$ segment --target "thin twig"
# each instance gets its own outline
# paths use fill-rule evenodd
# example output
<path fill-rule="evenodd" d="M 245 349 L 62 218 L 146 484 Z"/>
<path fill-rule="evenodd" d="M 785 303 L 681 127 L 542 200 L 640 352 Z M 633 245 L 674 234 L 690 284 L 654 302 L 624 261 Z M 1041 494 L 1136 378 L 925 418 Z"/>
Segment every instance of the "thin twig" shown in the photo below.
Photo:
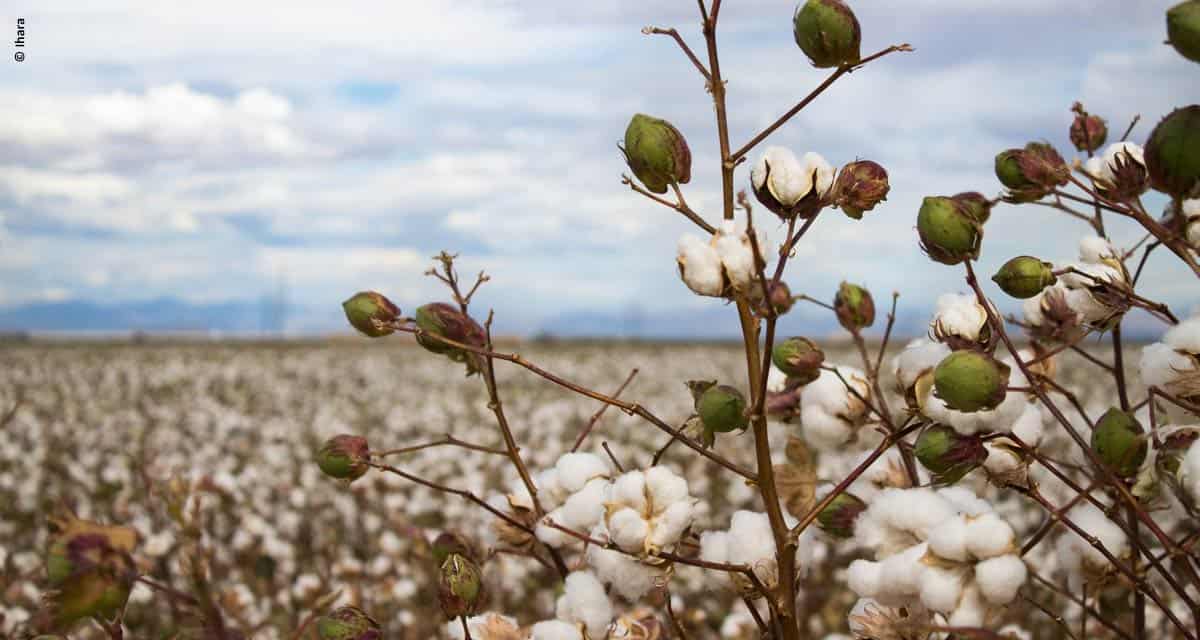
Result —
<path fill-rule="evenodd" d="M 584 429 L 580 433 L 570 451 L 573 452 L 577 451 L 583 442 L 611 404 L 602 404 L 602 406 L 592 415 Z M 610 397 L 619 398 L 620 395 L 638 373 L 640 369 L 634 368 L 624 381 L 614 392 Z"/>

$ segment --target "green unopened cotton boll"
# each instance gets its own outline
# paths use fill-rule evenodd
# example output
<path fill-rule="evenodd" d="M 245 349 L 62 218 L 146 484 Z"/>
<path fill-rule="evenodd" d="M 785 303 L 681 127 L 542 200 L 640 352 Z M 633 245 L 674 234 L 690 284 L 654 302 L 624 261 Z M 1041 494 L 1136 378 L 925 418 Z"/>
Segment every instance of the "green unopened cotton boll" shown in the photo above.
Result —
<path fill-rule="evenodd" d="M 847 5 L 839 0 L 806 0 L 795 12 L 793 24 L 795 41 L 815 67 L 826 68 L 858 63 L 861 58 L 861 29 L 857 18 Z"/>
<path fill-rule="evenodd" d="M 370 452 L 367 440 L 360 436 L 342 434 L 327 440 L 318 451 L 316 455 L 316 460 L 320 469 L 327 475 L 339 479 L 352 481 L 364 475 L 369 469 Z"/>
<path fill-rule="evenodd" d="M 431 303 L 419 307 L 415 314 L 415 321 L 419 331 L 416 336 L 417 342 L 428 351 L 446 356 L 456 362 L 466 363 L 468 375 L 479 372 L 483 365 L 483 358 L 477 353 L 439 339 L 440 338 L 480 349 L 486 346 L 486 335 L 484 329 L 470 316 L 464 313 L 456 306 L 445 303 Z"/>
<path fill-rule="evenodd" d="M 716 432 L 728 432 L 746 428 L 749 420 L 745 414 L 746 408 L 746 401 L 742 393 L 735 388 L 725 385 L 714 385 L 701 392 L 695 401 L 695 409 L 707 431 Z"/>
<path fill-rule="evenodd" d="M 342 304 L 345 315 L 350 324 L 361 333 L 369 337 L 380 337 L 388 335 L 396 331 L 392 325 L 400 317 L 400 309 L 383 295 L 373 291 L 366 291 L 357 293 Z"/>
<path fill-rule="evenodd" d="M 988 455 L 981 440 L 976 436 L 964 435 L 945 425 L 935 424 L 925 429 L 918 438 L 914 446 L 914 452 L 919 462 L 932 473 L 936 484 L 951 484 L 956 482 L 968 473 L 981 465 Z"/>
<path fill-rule="evenodd" d="M 665 193 L 672 183 L 685 184 L 690 181 L 691 159 L 690 149 L 681 133 L 671 124 L 665 120 L 637 113 L 626 128 L 623 152 L 630 168 L 647 189 L 655 193 Z"/>
<path fill-rule="evenodd" d="M 137 532 L 129 527 L 104 525 L 71 517 L 57 523 L 59 531 L 52 540 L 46 555 L 47 584 L 52 587 L 47 603 L 51 624 L 57 629 L 66 630 L 82 619 L 94 617 L 105 620 L 113 620 L 123 611 L 132 589 L 136 568 L 133 564 L 131 555 L 137 543 Z"/>
<path fill-rule="evenodd" d="M 1016 190 L 1025 189 L 1035 185 L 1022 173 L 1020 160 L 1023 149 L 1008 149 L 996 155 L 994 161 L 994 168 L 996 176 L 1004 186 Z"/>
<path fill-rule="evenodd" d="M 439 602 L 446 617 L 453 618 L 473 614 L 477 608 L 482 590 L 482 577 L 478 565 L 468 557 L 456 553 L 449 555 L 440 567 Z"/>
<path fill-rule="evenodd" d="M 1166 14 L 1168 41 L 1182 56 L 1195 62 L 1200 62 L 1200 0 L 1187 0 L 1169 9 Z"/>
<path fill-rule="evenodd" d="M 917 226 L 922 248 L 930 258 L 939 263 L 950 265 L 958 264 L 965 260 L 977 257 L 982 237 L 982 227 L 962 204 L 949 197 L 932 196 L 924 198 L 918 214 Z"/>
<path fill-rule="evenodd" d="M 446 531 L 439 535 L 434 541 L 431 546 L 431 551 L 435 562 L 440 566 L 453 554 L 459 554 L 471 559 L 474 556 L 470 544 L 465 537 L 455 532 Z"/>
<path fill-rule="evenodd" d="M 950 408 L 962 412 L 973 412 L 993 409 L 1001 403 L 1006 396 L 1010 370 L 1008 366 L 981 352 L 970 350 L 959 350 L 952 353 L 942 360 L 934 370 L 934 387 L 936 395 Z"/>
<path fill-rule="evenodd" d="M 810 339 L 803 337 L 792 337 L 776 345 L 772 350 L 772 361 L 778 369 L 788 376 L 801 380 L 806 383 L 816 379 L 820 374 L 820 367 L 825 358 L 823 351 Z"/>
<path fill-rule="evenodd" d="M 318 636 L 322 640 L 379 640 L 383 637 L 380 625 L 365 612 L 355 606 L 343 606 L 321 617 L 316 624 Z"/>
<path fill-rule="evenodd" d="M 962 192 L 949 198 L 959 205 L 960 210 L 969 217 L 982 225 L 988 221 L 993 204 L 987 197 L 978 192 Z"/>
<path fill-rule="evenodd" d="M 854 526 L 858 517 L 867 507 L 866 503 L 855 495 L 843 492 L 836 497 L 818 514 L 816 522 L 818 527 L 827 534 L 837 538 L 848 538 L 854 535 Z"/>
<path fill-rule="evenodd" d="M 1200 104 L 1177 109 L 1160 121 L 1151 134 L 1144 149 L 1145 164 L 1153 187 L 1174 197 L 1184 199 L 1200 197 Z"/>
<path fill-rule="evenodd" d="M 842 327 L 852 332 L 856 332 L 873 324 L 875 319 L 875 307 L 872 296 L 868 290 L 858 285 L 846 282 L 842 282 L 834 299 L 833 306 L 838 320 Z"/>
<path fill-rule="evenodd" d="M 1136 474 L 1147 456 L 1149 444 L 1144 436 L 1145 431 L 1141 424 L 1130 414 L 1114 407 L 1109 409 L 1098 421 L 1092 433 L 1091 446 L 1098 458 L 1116 474 L 1121 477 L 1130 477 Z"/>
<path fill-rule="evenodd" d="M 992 280 L 1006 293 L 1016 298 L 1023 299 L 1031 298 L 1039 293 L 1046 287 L 1055 283 L 1058 278 L 1054 275 L 1052 265 L 1030 256 L 1019 256 L 1009 260 L 992 276 Z"/>

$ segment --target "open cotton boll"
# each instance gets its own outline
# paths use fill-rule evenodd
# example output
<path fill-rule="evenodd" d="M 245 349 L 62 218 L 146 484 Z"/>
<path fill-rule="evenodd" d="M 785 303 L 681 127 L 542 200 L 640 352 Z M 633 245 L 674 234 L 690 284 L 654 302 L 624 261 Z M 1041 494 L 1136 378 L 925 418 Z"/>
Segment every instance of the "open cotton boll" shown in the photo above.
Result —
<path fill-rule="evenodd" d="M 725 288 L 725 279 L 720 256 L 715 248 L 705 241 L 693 235 L 685 234 L 679 239 L 678 246 L 677 263 L 683 280 L 690 290 L 700 295 L 719 297 Z"/>
<path fill-rule="evenodd" d="M 1111 243 L 1103 237 L 1097 236 L 1085 236 L 1080 240 L 1079 247 L 1079 259 L 1083 262 L 1091 264 L 1099 264 L 1105 260 L 1109 260 L 1118 259 L 1118 253 Z"/>
<path fill-rule="evenodd" d="M 700 555 L 701 559 L 708 562 L 721 563 L 728 563 L 729 553 L 729 531 L 706 531 L 701 534 L 700 539 Z"/>
<path fill-rule="evenodd" d="M 561 548 L 581 541 L 556 527 L 549 526 L 549 521 L 561 526 L 566 526 L 562 507 L 548 513 L 535 527 L 535 536 L 543 543 L 554 548 Z"/>
<path fill-rule="evenodd" d="M 787 382 L 788 376 L 772 364 L 768 372 L 767 387 L 767 391 L 774 393 L 779 393 L 785 391 Z"/>
<path fill-rule="evenodd" d="M 563 525 L 574 530 L 586 532 L 598 523 L 603 516 L 605 511 L 604 503 L 609 483 L 605 478 L 596 478 L 589 481 L 582 490 L 569 497 L 560 509 Z"/>
<path fill-rule="evenodd" d="M 515 637 L 518 632 L 518 626 L 515 619 L 493 612 L 489 612 L 477 616 L 469 617 L 466 621 L 472 638 L 487 640 L 488 638 L 503 637 L 497 634 L 507 631 L 514 635 L 507 637 Z M 456 619 L 447 623 L 445 628 L 448 636 L 453 640 L 464 640 L 465 636 L 461 621 Z"/>
<path fill-rule="evenodd" d="M 949 626 L 958 627 L 979 627 L 983 625 L 986 613 L 986 605 L 977 586 L 972 583 L 965 588 L 957 608 L 952 612 L 947 621 Z"/>
<path fill-rule="evenodd" d="M 584 625 L 588 639 L 599 640 L 606 636 L 607 629 L 613 618 L 613 609 L 601 582 L 591 571 L 576 571 L 567 576 L 563 595 L 558 600 L 556 607 L 556 615 L 559 619 Z"/>
<path fill-rule="evenodd" d="M 984 447 L 988 454 L 983 463 L 984 468 L 990 473 L 996 476 L 1002 476 L 1013 472 L 1020 468 L 1022 461 L 1016 452 L 999 441 L 992 440 L 984 443 Z"/>
<path fill-rule="evenodd" d="M 1167 331 L 1164 335 L 1162 341 L 1175 349 L 1193 354 L 1200 353 L 1200 314 L 1187 319 Z"/>
<path fill-rule="evenodd" d="M 1182 487 L 1195 501 L 1200 502 L 1200 444 L 1193 443 L 1188 449 L 1181 462 L 1177 476 Z"/>
<path fill-rule="evenodd" d="M 979 497 L 969 488 L 960 485 L 940 488 L 936 491 L 937 495 L 949 502 L 956 511 L 960 514 L 972 517 L 993 511 L 992 505 L 986 500 Z"/>
<path fill-rule="evenodd" d="M 732 515 L 727 548 L 728 562 L 735 564 L 744 564 L 751 567 L 760 580 L 769 585 L 777 584 L 777 568 L 775 560 L 775 544 L 769 520 L 765 513 L 740 510 Z"/>
<path fill-rule="evenodd" d="M 640 512 L 644 511 L 647 505 L 645 476 L 642 471 L 636 470 L 622 474 L 615 479 L 610 486 L 609 501 L 618 504 L 626 506 Z"/>
<path fill-rule="evenodd" d="M 1010 525 L 994 513 L 985 513 L 967 522 L 966 532 L 967 550 L 974 558 L 985 559 L 1012 552 L 1015 542 L 1015 533 Z"/>
<path fill-rule="evenodd" d="M 1177 380 L 1182 373 L 1192 372 L 1196 367 L 1195 362 L 1187 355 L 1162 342 L 1148 345 L 1143 349 L 1140 364 L 1140 370 L 1143 383 L 1148 386 L 1167 387 Z"/>
<path fill-rule="evenodd" d="M 647 541 L 650 546 L 660 549 L 674 545 L 679 541 L 683 533 L 692 523 L 694 508 L 691 499 L 673 503 L 659 515 L 654 518 L 652 531 Z"/>
<path fill-rule="evenodd" d="M 1031 447 L 1035 447 L 1039 444 L 1044 433 L 1044 424 L 1041 411 L 1036 403 L 1027 403 L 1020 415 L 1011 427 L 1011 432 L 1025 444 Z"/>
<path fill-rule="evenodd" d="M 818 451 L 827 451 L 839 447 L 849 441 L 853 436 L 855 427 L 864 417 L 866 406 L 861 398 L 870 398 L 870 384 L 859 369 L 840 365 L 837 369 L 842 379 L 832 372 L 822 370 L 817 379 L 804 387 L 801 392 L 801 422 L 806 440 Z M 852 387 L 856 393 L 851 393 L 846 384 Z"/>
<path fill-rule="evenodd" d="M 663 569 L 642 563 L 621 552 L 596 546 L 590 545 L 587 552 L 588 564 L 603 582 L 610 585 L 617 594 L 631 602 L 635 602 L 667 579 Z M 594 531 L 592 535 L 596 536 L 598 532 Z"/>
<path fill-rule="evenodd" d="M 736 289 L 745 290 L 751 285 L 757 273 L 756 262 L 753 247 L 748 235 L 737 227 L 736 223 L 731 220 L 725 220 L 715 239 L 714 245 L 726 275 Z M 760 245 L 760 249 L 766 255 L 766 248 Z"/>
<path fill-rule="evenodd" d="M 928 543 L 922 543 L 913 546 L 904 551 L 885 558 L 881 561 L 880 591 L 877 597 L 886 602 L 895 597 L 906 603 L 908 598 L 915 596 L 919 593 L 921 575 L 926 566 L 920 561 L 928 550 Z"/>
<path fill-rule="evenodd" d="M 567 493 L 574 493 L 582 490 L 589 481 L 596 478 L 607 478 L 609 474 L 609 467 L 607 462 L 599 456 L 589 453 L 572 452 L 564 454 L 556 462 L 555 467 L 560 485 Z"/>
<path fill-rule="evenodd" d="M 875 597 L 881 590 L 882 570 L 881 563 L 862 559 L 855 559 L 847 569 L 847 584 L 850 589 L 860 596 Z"/>
<path fill-rule="evenodd" d="M 927 371 L 931 371 L 951 352 L 950 348 L 941 343 L 923 338 L 919 338 L 910 342 L 893 360 L 893 367 L 897 381 L 904 389 L 911 388 L 916 382 L 918 377 Z"/>
<path fill-rule="evenodd" d="M 657 512 L 671 505 L 680 502 L 690 500 L 687 481 L 682 477 L 675 474 L 666 467 L 662 466 L 654 466 L 645 471 L 644 478 L 646 488 Z"/>
<path fill-rule="evenodd" d="M 949 613 L 957 607 L 966 581 L 967 573 L 963 568 L 943 568 L 928 566 L 921 571 L 919 582 L 919 594 L 922 604 L 928 609 L 943 613 Z"/>
<path fill-rule="evenodd" d="M 754 188 L 760 190 L 765 186 L 778 202 L 786 206 L 793 206 L 813 189 L 812 173 L 807 171 L 792 151 L 783 147 L 774 146 L 766 149 L 764 153 L 751 169 L 751 178 Z"/>
<path fill-rule="evenodd" d="M 650 531 L 650 526 L 640 513 L 629 508 L 622 508 L 609 516 L 607 523 L 610 539 L 621 548 L 627 551 L 637 553 L 642 552 L 645 539 Z"/>
<path fill-rule="evenodd" d="M 583 636 L 580 630 L 574 625 L 558 620 L 538 622 L 532 627 L 531 632 L 530 640 L 583 640 Z"/>
<path fill-rule="evenodd" d="M 952 336 L 968 342 L 979 341 L 980 334 L 988 319 L 987 311 L 974 294 L 942 294 L 937 301 L 937 308 L 929 328 L 930 335 L 936 340 L 943 340 Z"/>
<path fill-rule="evenodd" d="M 813 185 L 818 195 L 824 196 L 833 186 L 835 174 L 835 169 L 819 154 L 815 152 L 806 152 L 800 159 L 803 172 L 813 177 Z"/>
<path fill-rule="evenodd" d="M 1089 502 L 1083 502 L 1068 511 L 1068 517 L 1082 530 L 1095 537 L 1114 557 L 1121 558 L 1129 553 L 1128 539 L 1124 531 L 1107 517 L 1101 510 Z M 1077 580 L 1081 571 L 1100 571 L 1110 567 L 1109 563 L 1103 554 L 1072 530 L 1064 530 L 1056 542 L 1056 550 L 1064 568 L 1072 575 L 1073 581 Z"/>
<path fill-rule="evenodd" d="M 932 420 L 949 426 L 959 433 L 966 435 L 972 435 L 982 433 L 1007 433 L 1022 414 L 1028 402 L 1023 393 L 1017 392 L 1008 392 L 1002 402 L 995 409 L 971 412 L 963 412 L 952 409 L 941 399 L 934 394 L 931 389 L 925 399 L 922 409 L 923 414 Z M 1027 386 L 1027 380 L 1008 357 L 1000 360 L 1011 367 L 1009 386 Z"/>
<path fill-rule="evenodd" d="M 816 451 L 833 451 L 849 442 L 853 436 L 853 427 L 844 419 L 831 415 L 818 406 L 810 406 L 802 405 L 801 414 L 801 421 L 804 438 Z"/>
<path fill-rule="evenodd" d="M 928 541 L 930 550 L 939 557 L 958 562 L 965 562 L 969 556 L 967 549 L 967 523 L 964 516 L 959 515 L 945 521 L 939 526 L 931 531 Z"/>
<path fill-rule="evenodd" d="M 981 595 L 990 603 L 996 605 L 1003 605 L 1012 601 L 1020 588 L 1026 580 L 1028 571 L 1024 562 L 1015 553 L 994 557 L 980 562 L 975 565 L 975 580 Z"/>

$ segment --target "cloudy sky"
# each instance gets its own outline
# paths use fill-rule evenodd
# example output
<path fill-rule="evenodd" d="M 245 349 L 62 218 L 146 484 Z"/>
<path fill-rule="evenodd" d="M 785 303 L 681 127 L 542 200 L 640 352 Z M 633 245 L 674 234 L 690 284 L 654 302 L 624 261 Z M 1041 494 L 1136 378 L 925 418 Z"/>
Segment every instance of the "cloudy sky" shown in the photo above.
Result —
<path fill-rule="evenodd" d="M 633 112 L 669 118 L 686 134 L 696 161 L 688 202 L 712 219 L 718 217 L 720 190 L 712 109 L 700 78 L 668 39 L 640 35 L 643 25 L 675 26 L 699 49 L 698 20 L 691 0 L 403 0 L 387 3 L 70 1 L 16 0 L 0 16 L 5 51 L 0 78 L 0 309 L 50 301 L 87 301 L 118 305 L 169 296 L 200 305 L 256 300 L 286 282 L 293 328 L 339 327 L 337 303 L 355 290 L 375 287 L 408 309 L 439 294 L 423 273 L 431 256 L 443 248 L 462 253 L 464 271 L 486 269 L 493 277 L 480 302 L 495 307 L 504 330 L 528 333 L 563 315 L 638 309 L 649 315 L 690 313 L 720 303 L 690 296 L 674 272 L 674 246 L 687 222 L 621 187 L 622 160 L 616 144 Z M 921 196 L 970 190 L 999 191 L 990 166 L 995 152 L 1034 139 L 1048 139 L 1065 152 L 1070 103 L 1078 99 L 1121 131 L 1136 113 L 1144 118 L 1131 137 L 1140 143 L 1170 107 L 1200 101 L 1200 70 L 1163 45 L 1165 2 L 1110 0 L 860 0 L 852 3 L 863 25 L 864 52 L 907 41 L 916 52 L 891 56 L 850 75 L 769 141 L 821 153 L 834 164 L 870 157 L 888 168 L 893 190 L 888 202 L 856 223 L 833 211 L 818 222 L 789 272 L 792 290 L 828 298 L 841 278 L 864 282 L 880 297 L 899 289 L 905 310 L 924 313 L 938 291 L 963 289 L 960 271 L 931 263 L 918 252 L 913 225 Z M 725 0 L 721 38 L 734 144 L 747 139 L 823 79 L 791 41 L 791 0 Z M 1084 226 L 1047 209 L 1000 207 L 988 225 L 983 266 L 986 271 L 1019 253 L 1071 258 Z M 1183 304 L 1195 291 L 1163 255 L 1145 292 Z M 17 18 L 26 20 L 25 62 L 12 60 Z M 1134 229 L 1114 224 L 1119 244 L 1138 239 Z"/>

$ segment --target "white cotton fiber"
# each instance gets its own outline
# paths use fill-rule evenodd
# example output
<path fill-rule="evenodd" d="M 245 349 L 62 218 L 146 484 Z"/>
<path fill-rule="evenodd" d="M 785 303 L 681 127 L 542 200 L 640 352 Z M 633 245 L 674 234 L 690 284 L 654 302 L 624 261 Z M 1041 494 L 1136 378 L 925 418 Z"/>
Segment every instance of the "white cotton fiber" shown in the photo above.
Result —
<path fill-rule="evenodd" d="M 609 476 L 609 467 L 607 462 L 599 456 L 589 453 L 572 452 L 562 455 L 555 465 L 559 483 L 566 492 L 573 493 L 580 491 L 591 479 Z"/>
<path fill-rule="evenodd" d="M 1011 552 L 1015 541 L 1015 534 L 1011 526 L 996 514 L 989 512 L 968 521 L 966 531 L 967 550 L 974 558 L 985 559 Z"/>
<path fill-rule="evenodd" d="M 577 627 L 569 623 L 558 620 L 538 622 L 532 627 L 531 632 L 530 640 L 582 640 L 583 636 Z"/>
<path fill-rule="evenodd" d="M 1025 563 L 1015 553 L 996 557 L 975 564 L 975 579 L 981 594 L 989 603 L 996 605 L 1003 605 L 1012 601 L 1016 596 L 1018 590 L 1025 582 L 1028 572 Z"/>

